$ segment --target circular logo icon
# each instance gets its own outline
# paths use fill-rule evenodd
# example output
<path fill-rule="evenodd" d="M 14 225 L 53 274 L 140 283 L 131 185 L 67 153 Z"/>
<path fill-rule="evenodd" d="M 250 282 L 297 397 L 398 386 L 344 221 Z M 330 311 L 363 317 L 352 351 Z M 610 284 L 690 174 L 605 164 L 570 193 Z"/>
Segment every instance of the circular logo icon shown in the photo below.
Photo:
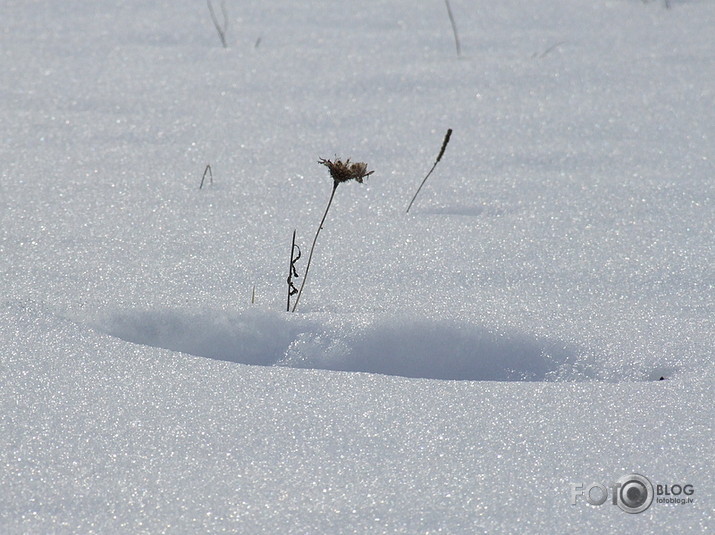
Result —
<path fill-rule="evenodd" d="M 624 512 L 632 514 L 641 513 L 650 507 L 654 498 L 654 490 L 650 481 L 644 476 L 637 474 L 630 474 L 620 478 L 617 482 L 618 486 L 617 499 L 617 504 Z"/>

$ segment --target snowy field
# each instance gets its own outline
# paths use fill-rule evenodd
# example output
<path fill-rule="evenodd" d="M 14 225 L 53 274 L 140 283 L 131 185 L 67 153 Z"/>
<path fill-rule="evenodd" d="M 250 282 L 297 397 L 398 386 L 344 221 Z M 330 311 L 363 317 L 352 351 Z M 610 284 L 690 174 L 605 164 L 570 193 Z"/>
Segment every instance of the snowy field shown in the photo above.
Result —
<path fill-rule="evenodd" d="M 407 0 L 226 2 L 228 48 L 223 49 L 204 0 L 88 2 L 6 0 L 0 4 L 0 277 L 0 533 L 7 534 L 84 533 L 403 534 L 552 533 L 700 533 L 715 529 L 715 363 L 715 1 L 565 0 L 450 1 L 462 48 L 458 58 L 445 2 Z M 311 243 L 331 192 L 332 179 L 317 159 L 339 157 L 366 162 L 373 176 L 338 187 L 296 313 L 285 312 L 291 236 L 295 228 L 303 256 L 295 266 L 302 277 Z M 658 494 L 645 512 L 630 515 L 611 503 L 611 484 L 627 474 L 643 474 Z M 408 215 L 407 204 L 435 159 L 448 127 L 452 140 Z M 610 488 L 606 504 L 589 506 L 584 497 L 573 490 L 595 482 Z M 691 504 L 662 503 L 664 486 L 693 489 Z M 207 163 L 214 181 L 198 189 Z"/>

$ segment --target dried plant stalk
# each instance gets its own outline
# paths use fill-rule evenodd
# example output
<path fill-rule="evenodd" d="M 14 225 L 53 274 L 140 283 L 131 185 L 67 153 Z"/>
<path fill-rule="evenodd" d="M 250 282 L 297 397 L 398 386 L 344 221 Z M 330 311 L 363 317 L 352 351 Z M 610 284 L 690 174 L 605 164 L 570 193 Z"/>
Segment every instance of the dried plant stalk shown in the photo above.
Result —
<path fill-rule="evenodd" d="M 450 5 L 449 0 L 445 0 L 445 2 L 453 32 L 455 43 L 457 55 L 459 57 L 461 57 L 461 47 L 456 25 Z"/>
<path fill-rule="evenodd" d="M 220 38 L 223 48 L 227 49 L 226 33 L 228 26 L 228 17 L 224 1 L 221 2 L 221 9 L 223 17 L 223 26 L 220 25 L 212 5 L 211 0 L 207 0 L 208 7 L 210 12 L 210 16 Z"/>
<path fill-rule="evenodd" d="M 203 188 L 205 180 L 208 174 L 209 180 L 209 184 L 213 185 L 213 176 L 211 166 L 209 163 L 206 167 L 202 177 L 201 182 L 199 187 L 200 191 Z"/>
<path fill-rule="evenodd" d="M 451 127 L 447 132 L 444 138 L 439 154 L 432 167 L 423 180 L 413 197 L 407 208 L 406 213 L 409 213 L 410 209 L 422 188 L 429 177 L 430 176 L 441 159 L 449 142 L 452 132 Z"/>
<path fill-rule="evenodd" d="M 333 179 L 333 185 L 331 194 L 325 211 L 312 243 L 303 279 L 294 304 L 292 311 L 295 312 L 307 280 L 317 239 L 322 229 L 339 184 L 353 180 L 362 183 L 364 179 L 372 175 L 374 171 L 367 171 L 367 164 L 360 162 L 350 163 L 349 159 L 343 161 L 339 159 L 333 161 L 321 158 L 318 163 L 328 167 L 330 174 Z"/>
<path fill-rule="evenodd" d="M 299 246 L 295 244 L 296 236 L 296 230 L 293 231 L 290 259 L 289 268 L 289 274 L 287 280 L 288 287 L 287 306 L 287 311 L 291 311 L 291 297 L 297 293 L 299 293 L 293 282 L 293 277 L 299 277 L 295 264 L 301 258 L 301 251 Z"/>

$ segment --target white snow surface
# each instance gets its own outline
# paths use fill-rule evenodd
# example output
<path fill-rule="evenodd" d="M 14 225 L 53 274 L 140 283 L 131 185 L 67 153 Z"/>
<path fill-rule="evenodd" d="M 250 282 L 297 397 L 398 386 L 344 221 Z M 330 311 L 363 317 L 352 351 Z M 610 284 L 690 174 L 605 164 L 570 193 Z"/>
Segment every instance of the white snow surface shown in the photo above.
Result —
<path fill-rule="evenodd" d="M 204 1 L 114 2 L 15 0 L 0 5 L 0 222 L 0 533 L 371 533 L 700 533 L 715 529 L 714 367 L 715 345 L 715 84 L 715 2 L 618 0 L 451 1 L 463 52 L 458 58 L 445 3 L 374 0 L 356 3 L 323 0 L 226 3 L 228 48 L 223 50 Z M 643 474 L 655 484 L 693 485 L 693 504 L 656 504 L 637 515 L 613 505 L 571 504 L 572 484 L 610 483 L 629 473 Z M 375 173 L 364 183 L 340 184 L 317 244 L 309 277 L 296 313 L 285 312 L 290 241 L 294 228 L 303 254 L 295 266 L 303 276 L 309 249 L 333 185 L 319 158 L 364 160 Z M 452 140 L 409 214 L 406 205 L 435 159 L 448 127 Z M 206 164 L 212 165 L 213 183 L 198 189 Z"/>

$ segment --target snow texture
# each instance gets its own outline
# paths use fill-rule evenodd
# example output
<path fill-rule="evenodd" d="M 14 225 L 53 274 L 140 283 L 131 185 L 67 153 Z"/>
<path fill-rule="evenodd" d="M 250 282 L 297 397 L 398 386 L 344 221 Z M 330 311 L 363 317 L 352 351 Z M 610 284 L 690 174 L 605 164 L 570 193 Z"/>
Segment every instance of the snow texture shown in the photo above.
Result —
<path fill-rule="evenodd" d="M 444 2 L 372 1 L 354 4 L 328 0 L 226 3 L 228 49 L 223 49 L 204 2 L 113 2 L 37 0 L 0 5 L 0 119 L 3 137 L 0 152 L 0 533 L 448 533 L 705 532 L 714 528 L 715 229 L 713 143 L 715 136 L 715 3 L 695 0 L 656 0 L 450 2 L 462 45 L 458 58 Z M 610 483 L 629 473 L 643 474 L 655 484 L 693 485 L 693 504 L 654 504 L 640 515 L 610 505 L 571 504 L 572 484 Z M 296 266 L 301 275 L 333 182 L 317 159 L 337 157 L 367 162 L 374 174 L 364 183 L 340 184 L 318 242 L 308 282 L 296 313 L 285 313 L 290 241 L 294 228 L 303 254 Z M 447 128 L 453 128 L 451 142 L 408 215 L 407 204 L 435 159 Z M 198 188 L 207 163 L 214 182 Z"/>

